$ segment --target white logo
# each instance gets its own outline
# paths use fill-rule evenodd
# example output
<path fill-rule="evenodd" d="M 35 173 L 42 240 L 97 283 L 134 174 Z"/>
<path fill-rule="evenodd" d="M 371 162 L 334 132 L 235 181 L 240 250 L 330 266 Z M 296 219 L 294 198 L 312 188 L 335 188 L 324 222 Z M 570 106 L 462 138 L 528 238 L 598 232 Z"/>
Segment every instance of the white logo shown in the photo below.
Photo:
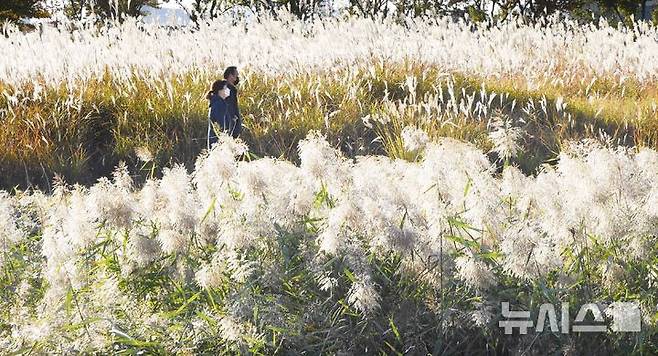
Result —
<path fill-rule="evenodd" d="M 546 326 L 553 332 L 559 332 L 567 334 L 571 331 L 576 332 L 606 332 L 607 328 L 605 324 L 604 316 L 599 305 L 592 303 L 582 305 L 574 320 L 574 325 L 570 329 L 569 303 L 562 303 L 559 322 L 557 316 L 555 306 L 549 303 L 545 303 L 540 306 L 535 329 L 537 333 L 543 332 Z M 634 302 L 614 302 L 605 309 L 605 315 L 612 319 L 610 330 L 614 332 L 641 332 L 641 314 L 638 304 Z M 530 318 L 530 311 L 510 311 L 509 302 L 501 302 L 502 316 L 508 320 L 499 321 L 499 326 L 504 329 L 504 334 L 512 334 L 514 329 L 518 329 L 520 334 L 527 334 L 529 329 L 535 325 Z M 586 318 L 589 313 L 593 317 L 593 323 L 587 324 Z"/>

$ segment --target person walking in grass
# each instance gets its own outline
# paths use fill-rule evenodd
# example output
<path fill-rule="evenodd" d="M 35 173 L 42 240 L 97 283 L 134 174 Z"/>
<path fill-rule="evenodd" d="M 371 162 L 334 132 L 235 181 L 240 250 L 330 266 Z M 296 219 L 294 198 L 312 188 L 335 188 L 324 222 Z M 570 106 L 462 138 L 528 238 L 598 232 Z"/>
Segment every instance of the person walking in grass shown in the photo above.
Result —
<path fill-rule="evenodd" d="M 227 99 L 231 93 L 226 80 L 217 80 L 212 84 L 211 89 L 205 98 L 209 101 L 208 130 L 208 150 L 218 141 L 218 138 L 216 130 L 219 129 L 225 132 L 230 133 L 232 129 L 229 121 Z"/>
<path fill-rule="evenodd" d="M 228 132 L 233 138 L 237 138 L 240 134 L 242 130 L 242 118 L 240 114 L 238 100 L 238 91 L 237 86 L 239 83 L 239 74 L 236 66 L 228 66 L 224 72 L 225 81 L 229 84 L 227 86 L 231 94 L 225 99 L 227 109 L 226 109 L 228 121 L 230 127 Z"/>

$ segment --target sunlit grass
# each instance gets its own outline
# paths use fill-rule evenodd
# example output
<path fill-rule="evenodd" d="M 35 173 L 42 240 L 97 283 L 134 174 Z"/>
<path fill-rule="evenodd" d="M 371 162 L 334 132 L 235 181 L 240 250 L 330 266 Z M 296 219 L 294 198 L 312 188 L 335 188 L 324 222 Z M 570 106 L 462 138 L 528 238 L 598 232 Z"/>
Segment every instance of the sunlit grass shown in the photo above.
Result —
<path fill-rule="evenodd" d="M 527 131 L 525 150 L 516 163 L 529 172 L 557 155 L 561 142 L 586 138 L 607 139 L 620 144 L 656 147 L 657 89 L 629 80 L 621 86 L 602 79 L 576 85 L 545 84 L 531 89 L 523 78 L 508 77 L 493 79 L 458 73 L 446 73 L 434 66 L 409 61 L 402 63 L 365 63 L 349 68 L 304 72 L 291 75 L 268 75 L 244 69 L 239 102 L 246 127 L 243 137 L 255 154 L 296 159 L 296 143 L 311 130 L 321 130 L 333 145 L 339 147 L 349 156 L 375 153 L 404 158 L 395 142 L 401 128 L 409 124 L 423 128 L 433 137 L 452 137 L 472 142 L 482 149 L 491 148 L 486 136 L 491 118 L 496 115 L 509 117 Z M 72 181 L 89 182 L 106 173 L 121 160 L 137 167 L 135 148 L 149 148 L 159 165 L 182 163 L 190 167 L 194 159 L 206 145 L 207 107 L 204 97 L 209 85 L 217 76 L 207 71 L 192 70 L 182 75 L 172 75 L 154 79 L 135 73 L 120 80 L 107 71 L 102 77 L 51 86 L 36 81 L 16 87 L 0 82 L 4 94 L 0 99 L 0 105 L 4 105 L 4 124 L 0 126 L 0 158 L 7 173 L 2 184 L 6 186 L 47 183 L 55 172 Z M 374 118 L 394 124 L 379 124 L 376 131 L 367 121 Z M 474 114 L 474 106 L 480 101 L 489 112 Z M 559 99 L 565 103 L 565 111 L 555 107 Z M 482 99 L 481 94 L 496 95 L 493 100 Z M 524 110 L 531 100 L 534 107 L 533 111 Z"/>

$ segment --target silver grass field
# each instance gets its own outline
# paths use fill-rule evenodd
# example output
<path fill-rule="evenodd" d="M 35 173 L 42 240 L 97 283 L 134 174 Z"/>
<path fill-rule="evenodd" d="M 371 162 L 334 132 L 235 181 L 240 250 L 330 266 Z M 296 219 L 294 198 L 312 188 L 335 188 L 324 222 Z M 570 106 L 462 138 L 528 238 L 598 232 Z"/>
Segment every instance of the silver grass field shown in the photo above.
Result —
<path fill-rule="evenodd" d="M 511 23 L 488 28 L 442 20 L 402 24 L 351 18 L 309 22 L 263 20 L 231 26 L 222 19 L 195 30 L 161 28 L 132 21 L 96 28 L 82 26 L 72 32 L 50 27 L 26 33 L 6 24 L 0 42 L 0 166 L 5 190 L 0 191 L 0 351 L 10 354 L 412 354 L 565 354 L 658 354 L 658 156 L 655 133 L 658 110 L 658 29 L 642 23 L 627 29 L 548 20 L 540 27 Z M 211 150 L 203 149 L 207 107 L 202 96 L 225 65 L 235 64 L 246 74 L 241 96 L 247 131 L 243 140 L 223 136 Z M 582 304 L 597 303 L 605 316 L 606 332 L 590 334 L 550 330 L 507 335 L 499 325 L 503 301 L 537 318 L 538 305 L 568 303 L 573 318 Z M 641 314 L 641 331 L 624 333 L 611 329 L 616 302 L 634 302 Z M 101 159 L 114 167 L 107 176 L 92 169 Z M 91 149 L 100 138 L 109 140 L 101 154 Z M 106 129 L 107 137 L 92 134 Z"/>

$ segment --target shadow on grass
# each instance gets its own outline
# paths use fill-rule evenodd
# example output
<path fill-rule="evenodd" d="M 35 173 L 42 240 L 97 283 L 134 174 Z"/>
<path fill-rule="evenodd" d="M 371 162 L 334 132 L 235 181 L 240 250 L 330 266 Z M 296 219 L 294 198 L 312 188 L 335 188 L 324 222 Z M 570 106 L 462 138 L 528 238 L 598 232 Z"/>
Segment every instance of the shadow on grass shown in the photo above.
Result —
<path fill-rule="evenodd" d="M 318 73 L 318 82 L 329 83 L 321 95 L 314 97 L 310 88 L 316 84 L 314 77 L 302 75 L 288 83 L 277 78 L 254 78 L 241 97 L 246 124 L 242 137 L 255 155 L 285 158 L 299 164 L 297 144 L 313 129 L 324 133 L 332 146 L 339 148 L 349 158 L 369 154 L 387 154 L 394 158 L 399 151 L 378 140 L 381 132 L 366 127 L 361 119 L 382 109 L 383 103 L 407 100 L 410 93 L 408 77 L 420 78 L 415 85 L 415 96 L 421 100 L 441 87 L 446 96 L 448 75 L 437 68 L 416 64 L 404 63 L 399 65 L 375 66 L 374 72 L 368 76 L 365 69 L 354 82 L 357 94 L 350 94 L 346 87 L 335 81 L 335 74 Z M 82 127 L 73 128 L 66 136 L 44 126 L 43 134 L 53 141 L 54 149 L 47 160 L 0 157 L 0 189 L 24 189 L 32 187 L 49 190 L 53 176 L 57 173 L 70 183 L 91 184 L 101 177 L 109 176 L 119 162 L 125 161 L 138 184 L 153 172 L 137 159 L 133 149 L 142 145 L 149 147 L 154 154 L 155 176 L 160 176 L 162 167 L 181 163 L 191 170 L 197 157 L 206 146 L 207 122 L 205 104 L 184 112 L 179 108 L 168 109 L 154 119 L 145 111 L 136 110 L 133 117 L 126 118 L 125 108 L 115 107 L 105 98 L 91 96 L 73 120 Z M 495 81 L 452 73 L 456 100 L 479 93 L 483 82 L 486 92 L 508 93 L 504 100 L 494 99 L 488 116 L 478 119 L 464 119 L 461 127 L 442 127 L 439 122 L 429 123 L 430 135 L 454 137 L 472 142 L 486 152 L 492 147 L 487 138 L 488 124 L 494 112 L 511 119 L 525 131 L 523 150 L 513 162 L 527 174 L 534 174 L 543 163 L 554 164 L 564 142 L 607 135 L 614 143 L 629 146 L 640 143 L 653 144 L 655 135 L 639 129 L 632 123 L 605 119 L 595 113 L 592 107 L 571 105 L 562 113 L 556 109 L 557 98 L 546 94 L 546 113 L 535 109 L 530 115 L 521 109 L 531 100 L 537 107 L 543 96 L 539 91 L 518 90 Z M 274 82 L 292 86 L 281 93 L 297 91 L 299 98 L 286 102 L 270 92 Z M 402 125 L 383 127 L 391 135 L 398 135 L 403 125 L 414 124 L 421 118 L 411 117 L 403 119 Z M 264 113 L 273 117 L 271 121 L 261 122 L 258 116 Z M 28 115 L 19 119 L 29 124 Z M 201 93 L 203 88 L 193 88 Z"/>

